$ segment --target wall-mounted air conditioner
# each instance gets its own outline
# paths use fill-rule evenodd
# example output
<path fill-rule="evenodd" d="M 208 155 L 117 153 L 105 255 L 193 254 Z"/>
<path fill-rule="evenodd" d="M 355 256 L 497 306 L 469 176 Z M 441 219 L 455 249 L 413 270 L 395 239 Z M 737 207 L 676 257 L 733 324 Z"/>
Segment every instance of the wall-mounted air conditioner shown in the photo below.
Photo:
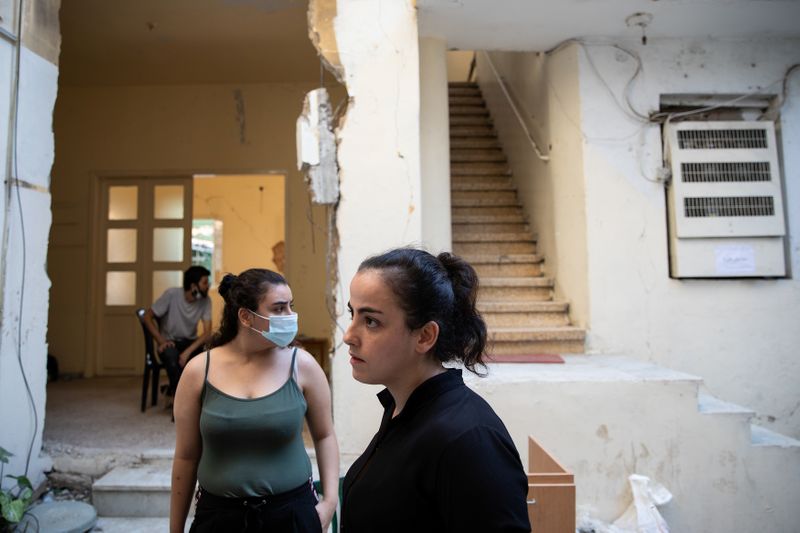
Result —
<path fill-rule="evenodd" d="M 785 229 L 780 172 L 773 122 L 750 122 L 739 121 L 713 122 L 689 121 L 666 124 L 664 132 L 666 139 L 666 154 L 671 166 L 672 177 L 668 190 L 668 205 L 670 248 L 670 275 L 677 278 L 722 277 L 785 277 L 784 241 Z"/>

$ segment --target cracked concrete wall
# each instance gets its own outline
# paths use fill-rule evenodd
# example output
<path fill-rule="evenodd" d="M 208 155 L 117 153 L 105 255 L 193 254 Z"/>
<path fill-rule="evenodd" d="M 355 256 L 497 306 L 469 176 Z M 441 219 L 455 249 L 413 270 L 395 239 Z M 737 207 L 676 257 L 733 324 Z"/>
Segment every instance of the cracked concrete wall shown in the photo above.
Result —
<path fill-rule="evenodd" d="M 16 177 L 19 189 L 7 185 L 3 199 L 3 248 L 0 282 L 2 289 L 2 311 L 0 331 L 0 419 L 3 429 L 0 435 L 0 445 L 15 454 L 4 473 L 15 475 L 26 473 L 35 486 L 44 480 L 43 471 L 49 467 L 49 459 L 39 457 L 44 419 L 47 344 L 46 339 L 49 279 L 45 270 L 48 236 L 51 218 L 50 172 L 54 154 L 52 116 L 57 90 L 60 37 L 58 22 L 59 0 L 35 0 L 24 3 L 22 41 L 19 64 L 19 95 L 16 123 L 16 147 L 9 120 L 14 116 L 12 105 L 17 68 L 16 43 L 4 37 L 0 39 L 0 125 L 0 144 L 3 148 L 0 163 L 6 185 Z M 15 36 L 17 31 L 17 12 L 5 2 L 0 10 L 3 16 L 2 28 Z M 1 480 L 6 487 L 10 478 Z M 31 462 L 26 466 L 29 450 Z"/>
<path fill-rule="evenodd" d="M 797 394 L 800 368 L 797 352 L 800 337 L 797 321 L 800 311 L 800 202 L 800 73 L 797 69 L 787 81 L 787 98 L 779 122 L 787 221 L 787 260 L 791 277 L 784 279 L 677 280 L 669 277 L 665 194 L 663 186 L 650 181 L 661 162 L 661 139 L 657 125 L 643 128 L 614 103 L 584 51 L 579 56 L 581 113 L 580 125 L 585 136 L 584 171 L 586 177 L 588 265 L 590 296 L 591 333 L 587 347 L 594 352 L 625 353 L 703 377 L 712 394 L 757 410 L 759 424 L 796 438 L 800 437 L 800 399 Z M 658 109 L 661 94 L 745 94 L 761 88 L 766 94 L 779 94 L 787 68 L 800 61 L 800 39 L 772 39 L 733 41 L 663 39 L 650 41 L 646 47 L 634 42 L 624 44 L 641 56 L 644 71 L 631 95 L 634 107 L 645 114 Z M 621 94 L 635 67 L 633 59 L 609 47 L 591 47 L 591 59 L 615 94 Z"/>
<path fill-rule="evenodd" d="M 352 379 L 347 346 L 342 343 L 342 332 L 350 323 L 345 306 L 349 298 L 349 283 L 363 259 L 392 247 L 420 243 L 422 236 L 421 218 L 419 57 L 416 11 L 414 1 L 311 0 L 309 9 L 320 16 L 311 18 L 311 33 L 320 35 L 318 48 L 329 63 L 335 66 L 345 84 L 350 98 L 348 107 L 337 131 L 340 197 L 336 215 L 336 228 L 340 245 L 337 252 L 338 281 L 334 290 L 338 325 L 335 338 L 336 353 L 333 362 L 334 417 L 343 455 L 357 454 L 363 450 L 379 424 L 380 406 L 374 395 L 381 388 L 361 384 Z"/>

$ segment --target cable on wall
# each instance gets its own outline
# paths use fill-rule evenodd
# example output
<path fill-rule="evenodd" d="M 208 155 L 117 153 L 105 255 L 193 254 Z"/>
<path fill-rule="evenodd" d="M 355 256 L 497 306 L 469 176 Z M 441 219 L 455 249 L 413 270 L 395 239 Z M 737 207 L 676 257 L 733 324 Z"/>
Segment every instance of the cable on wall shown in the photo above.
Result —
<path fill-rule="evenodd" d="M 19 214 L 21 249 L 21 274 L 16 346 L 18 364 L 26 391 L 27 398 L 32 410 L 34 427 L 27 453 L 24 473 L 26 477 L 29 472 L 32 453 L 38 431 L 38 412 L 22 359 L 23 316 L 25 295 L 27 257 L 27 247 L 25 231 L 25 220 L 20 189 L 21 185 L 19 175 L 18 150 L 19 110 L 23 14 L 24 0 L 19 0 L 17 6 L 17 36 L 15 54 L 14 80 L 13 84 L 10 127 L 11 152 L 13 175 L 9 177 L 9 185 L 14 188 L 14 196 L 17 202 Z M 4 256 L 8 256 L 7 241 Z M 8 202 L 9 211 L 12 203 Z"/>

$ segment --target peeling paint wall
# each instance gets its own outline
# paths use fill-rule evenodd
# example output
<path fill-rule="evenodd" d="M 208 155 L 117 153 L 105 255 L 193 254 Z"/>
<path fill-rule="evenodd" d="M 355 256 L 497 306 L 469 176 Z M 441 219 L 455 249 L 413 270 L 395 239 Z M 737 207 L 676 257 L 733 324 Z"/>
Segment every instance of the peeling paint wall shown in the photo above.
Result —
<path fill-rule="evenodd" d="M 45 271 L 48 235 L 51 220 L 50 207 L 50 173 L 54 151 L 52 127 L 52 114 L 57 92 L 59 35 L 58 24 L 59 1 L 26 1 L 23 22 L 23 35 L 19 66 L 19 97 L 16 122 L 18 139 L 13 147 L 11 116 L 16 66 L 16 43 L 0 37 L 0 136 L 2 172 L 7 185 L 16 177 L 20 188 L 6 186 L 4 197 L 2 270 L 0 276 L 2 287 L 2 317 L 0 329 L 0 419 L 3 429 L 0 435 L 0 445 L 15 454 L 5 469 L 5 474 L 24 474 L 29 450 L 30 462 L 27 474 L 35 486 L 44 480 L 43 471 L 50 466 L 48 459 L 39 457 L 44 419 L 47 345 L 45 339 L 50 281 Z M 16 35 L 16 25 L 13 20 L 3 28 Z M 1 481 L 5 487 L 10 481 L 6 478 Z M 29 400 L 28 387 L 32 396 Z"/>
<path fill-rule="evenodd" d="M 713 394 L 757 410 L 759 423 L 785 434 L 800 438 L 800 399 L 797 392 L 800 373 L 798 317 L 800 313 L 800 154 L 800 70 L 787 83 L 788 99 L 781 112 L 780 132 L 787 217 L 788 258 L 794 279 L 760 280 L 679 280 L 669 279 L 665 196 L 664 187 L 651 181 L 661 161 L 661 139 L 658 126 L 641 126 L 614 102 L 583 51 L 580 57 L 581 124 L 585 136 L 584 171 L 586 177 L 588 264 L 591 310 L 589 349 L 595 352 L 625 353 L 703 377 Z M 755 41 L 659 40 L 642 47 L 637 41 L 626 45 L 642 57 L 644 71 L 631 92 L 633 105 L 643 114 L 658 109 L 661 93 L 742 94 L 764 88 L 766 93 L 779 94 L 787 67 L 800 61 L 800 40 L 774 40 Z M 591 58 L 615 95 L 621 95 L 636 66 L 632 58 L 610 47 L 589 47 Z"/>
<path fill-rule="evenodd" d="M 374 396 L 380 387 L 363 385 L 352 380 L 347 347 L 342 342 L 342 331 L 350 324 L 345 307 L 349 297 L 349 283 L 364 258 L 392 247 L 420 242 L 422 235 L 421 213 L 420 146 L 419 58 L 416 14 L 413 0 L 374 1 L 338 0 L 334 25 L 336 49 L 350 101 L 337 133 L 341 196 L 336 218 L 339 245 L 337 261 L 339 280 L 334 292 L 338 322 L 333 370 L 334 415 L 343 455 L 361 453 L 379 424 L 380 406 Z M 330 6 L 331 2 L 312 0 L 311 8 Z M 331 49 L 325 52 L 331 62 Z M 312 32 L 324 29 L 312 27 Z"/>

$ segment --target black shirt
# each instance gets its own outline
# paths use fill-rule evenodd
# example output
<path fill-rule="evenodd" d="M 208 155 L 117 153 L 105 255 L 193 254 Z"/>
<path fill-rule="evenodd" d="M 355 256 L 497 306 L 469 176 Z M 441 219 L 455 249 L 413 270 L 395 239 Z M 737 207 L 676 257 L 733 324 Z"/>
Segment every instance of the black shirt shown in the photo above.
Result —
<path fill-rule="evenodd" d="M 342 509 L 342 533 L 389 532 L 415 533 L 426 532 L 530 532 L 526 501 L 528 483 L 518 453 L 504 425 L 487 403 L 464 384 L 460 370 L 451 369 L 426 381 L 414 390 L 400 414 L 392 419 L 395 403 L 387 389 L 377 395 L 385 410 L 379 430 L 361 457 L 352 466 L 344 479 Z"/>

